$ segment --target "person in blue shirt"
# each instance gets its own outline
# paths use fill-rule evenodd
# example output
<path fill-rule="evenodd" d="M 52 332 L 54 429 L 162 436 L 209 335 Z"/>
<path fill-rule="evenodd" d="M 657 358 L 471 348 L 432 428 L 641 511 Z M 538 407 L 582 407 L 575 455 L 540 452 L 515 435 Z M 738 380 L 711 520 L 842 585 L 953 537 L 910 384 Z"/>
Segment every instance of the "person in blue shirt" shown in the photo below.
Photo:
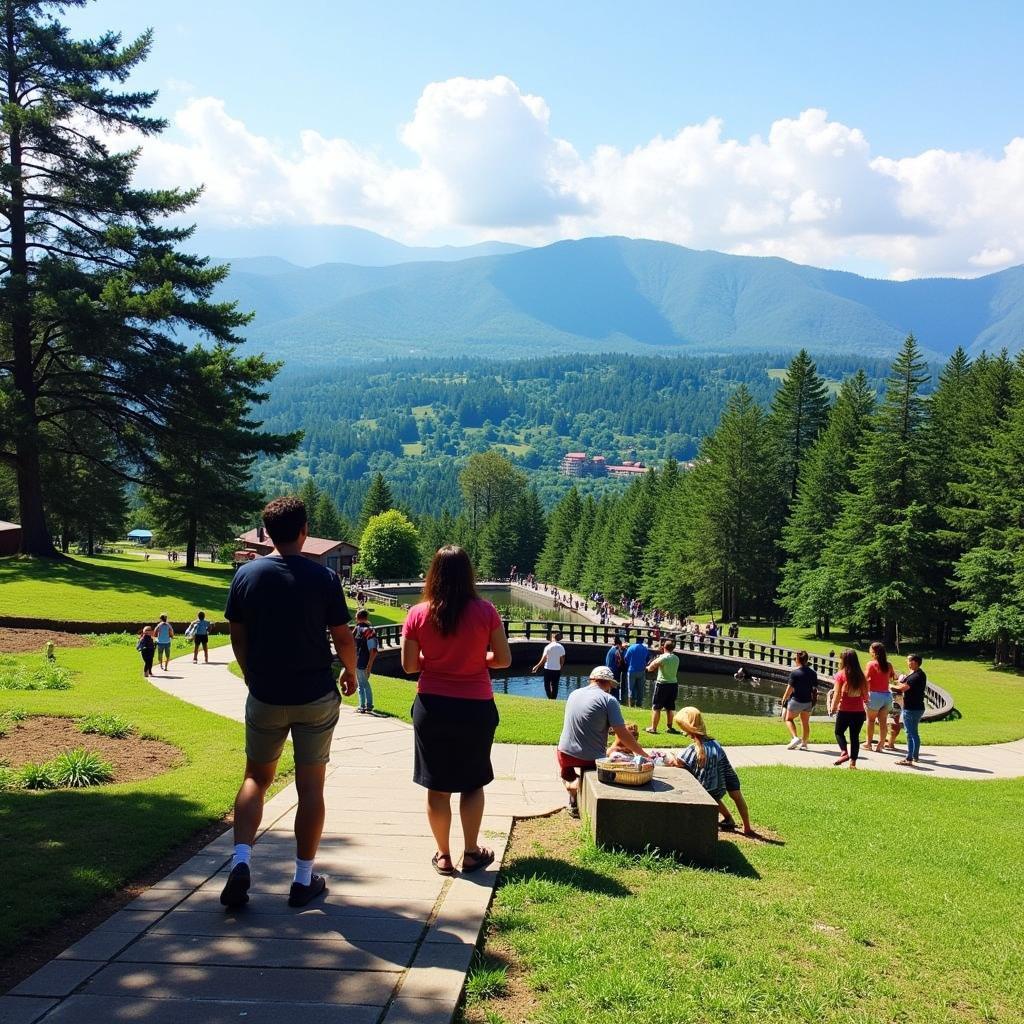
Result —
<path fill-rule="evenodd" d="M 627 683 L 627 672 L 625 658 L 626 638 L 621 636 L 616 638 L 606 653 L 604 664 L 613 674 L 615 678 L 615 684 L 611 691 L 612 695 L 620 701 L 622 689 Z"/>
<path fill-rule="evenodd" d="M 628 706 L 633 707 L 641 707 L 645 690 L 646 669 L 650 654 L 650 650 L 644 642 L 642 636 L 627 647 L 624 656 L 626 665 L 628 684 Z"/>

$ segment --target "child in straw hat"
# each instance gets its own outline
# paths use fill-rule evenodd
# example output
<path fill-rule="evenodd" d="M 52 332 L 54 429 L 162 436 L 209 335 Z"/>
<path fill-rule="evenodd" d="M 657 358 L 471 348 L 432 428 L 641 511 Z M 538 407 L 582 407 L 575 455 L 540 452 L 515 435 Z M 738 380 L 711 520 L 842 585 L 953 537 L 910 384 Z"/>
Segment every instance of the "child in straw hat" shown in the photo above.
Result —
<path fill-rule="evenodd" d="M 709 736 L 701 712 L 696 707 L 685 707 L 675 717 L 675 724 L 692 738 L 693 743 L 682 751 L 678 757 L 666 757 L 665 765 L 688 769 L 717 802 L 722 816 L 721 829 L 729 831 L 734 830 L 736 826 L 734 818 L 722 802 L 726 792 L 735 804 L 743 823 L 743 833 L 748 836 L 757 836 L 751 825 L 747 804 L 740 790 L 740 781 L 721 745 Z"/>

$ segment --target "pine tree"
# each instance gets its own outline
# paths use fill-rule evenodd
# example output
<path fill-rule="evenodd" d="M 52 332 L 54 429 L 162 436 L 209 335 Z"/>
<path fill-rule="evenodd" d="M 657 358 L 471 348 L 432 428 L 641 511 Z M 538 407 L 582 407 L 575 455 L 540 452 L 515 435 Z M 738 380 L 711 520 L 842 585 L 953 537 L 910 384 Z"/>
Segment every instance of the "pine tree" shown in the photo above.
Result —
<path fill-rule="evenodd" d="M 593 530 L 596 513 L 596 505 L 593 496 L 589 495 L 584 499 L 581 516 L 578 521 L 561 567 L 558 582 L 561 587 L 576 592 L 580 588 L 589 540 Z"/>
<path fill-rule="evenodd" d="M 703 441 L 688 491 L 691 507 L 686 526 L 686 579 L 690 582 L 699 609 L 721 608 L 724 621 L 734 621 L 748 611 L 766 612 L 773 604 L 778 565 L 778 545 L 785 495 L 781 482 L 776 441 L 766 417 L 746 387 L 741 385 L 730 399 L 714 433 Z"/>
<path fill-rule="evenodd" d="M 363 502 L 360 517 L 359 527 L 361 532 L 371 518 L 395 507 L 392 491 L 382 473 L 376 472 L 373 477 Z"/>
<path fill-rule="evenodd" d="M 644 558 L 652 525 L 658 486 L 656 474 L 652 472 L 631 484 L 619 505 L 620 517 L 615 530 L 610 537 L 604 569 L 604 589 L 609 595 L 635 597 L 639 595 L 642 587 Z"/>
<path fill-rule="evenodd" d="M 853 497 L 852 472 L 875 406 L 875 397 L 862 370 L 843 382 L 826 427 L 804 460 L 797 497 L 783 533 L 783 548 L 787 556 L 781 571 L 779 602 L 786 609 L 793 624 L 803 626 L 815 625 L 817 635 L 829 637 L 831 621 L 837 610 L 832 562 L 826 557 L 829 541 L 843 508 Z"/>
<path fill-rule="evenodd" d="M 613 527 L 618 501 L 614 494 L 606 494 L 596 503 L 595 520 L 588 542 L 581 580 L 581 588 L 583 593 L 588 595 L 595 592 L 604 592 L 604 566 L 606 561 L 610 534 Z"/>
<path fill-rule="evenodd" d="M 520 573 L 525 575 L 534 571 L 545 541 L 546 533 L 546 518 L 542 504 L 536 490 L 531 487 L 520 496 L 516 503 L 514 511 L 517 540 L 513 561 Z"/>
<path fill-rule="evenodd" d="M 827 422 L 829 405 L 828 390 L 824 380 L 818 375 L 816 365 L 807 352 L 803 348 L 791 362 L 781 385 L 774 397 L 770 417 L 771 427 L 776 437 L 779 453 L 780 469 L 790 504 L 795 500 L 798 492 L 800 470 L 804 457 Z"/>
<path fill-rule="evenodd" d="M 876 414 L 853 475 L 856 495 L 846 500 L 831 550 L 835 563 L 837 601 L 852 623 L 883 630 L 885 643 L 895 644 L 899 623 L 907 633 L 922 626 L 922 610 L 930 607 L 928 584 L 932 518 L 928 503 L 930 458 L 926 425 L 927 403 L 921 389 L 931 379 L 914 337 L 909 335 L 892 367 L 885 396 Z"/>
<path fill-rule="evenodd" d="M 973 481 L 980 486 L 976 521 L 977 541 L 961 558 L 956 568 L 956 585 L 962 596 L 956 607 L 967 615 L 970 639 L 992 644 L 996 664 L 1010 661 L 1019 666 L 1024 662 L 1024 488 L 1020 485 L 1024 475 L 1024 358 L 1020 358 L 1012 384 L 1011 401 L 1003 418 L 991 432 L 988 446 L 979 453 Z"/>
<path fill-rule="evenodd" d="M 549 517 L 546 539 L 537 563 L 536 576 L 542 582 L 552 584 L 557 583 L 566 554 L 572 542 L 573 535 L 582 513 L 583 506 L 578 490 L 573 486 L 556 506 Z"/>
<path fill-rule="evenodd" d="M 249 319 L 229 304 L 209 301 L 215 287 L 225 279 L 228 270 L 178 250 L 192 230 L 162 225 L 166 219 L 184 214 L 198 199 L 198 190 L 143 190 L 131 184 L 139 152 L 112 153 L 103 140 L 125 130 L 148 137 L 160 133 L 165 122 L 147 115 L 157 95 L 116 89 L 148 55 L 153 37 L 148 32 L 125 45 L 112 31 L 84 41 L 75 41 L 57 17 L 82 0 L 5 0 L 0 6 L 0 90 L 5 101 L 0 116 L 0 192 L 5 224 L 0 243 L 0 460 L 16 472 L 24 552 L 52 556 L 55 552 L 45 516 L 41 464 L 45 429 L 60 436 L 63 452 L 89 458 L 90 434 L 71 429 L 72 412 L 114 435 L 117 447 L 107 468 L 139 478 L 157 467 L 156 449 L 168 450 L 173 415 L 178 441 L 195 436 L 205 419 L 200 400 L 191 393 L 189 350 L 177 338 L 192 332 L 222 342 L 228 353 L 239 340 L 236 331 Z"/>
<path fill-rule="evenodd" d="M 331 539 L 344 539 L 346 531 L 334 500 L 327 493 L 321 493 L 317 499 L 312 520 L 315 525 L 315 531 L 310 525 L 310 532 L 319 537 Z"/>

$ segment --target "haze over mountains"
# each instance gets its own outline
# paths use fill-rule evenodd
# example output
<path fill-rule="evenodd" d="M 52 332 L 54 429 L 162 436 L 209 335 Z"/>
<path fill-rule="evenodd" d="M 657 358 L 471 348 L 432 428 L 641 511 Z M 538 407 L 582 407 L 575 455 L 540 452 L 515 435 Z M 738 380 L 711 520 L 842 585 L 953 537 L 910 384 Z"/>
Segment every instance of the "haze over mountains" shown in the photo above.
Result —
<path fill-rule="evenodd" d="M 911 330 L 931 357 L 944 358 L 959 344 L 971 351 L 1019 350 L 1024 340 L 1024 266 L 975 279 L 931 279 L 895 282 L 798 265 L 781 259 L 734 256 L 651 241 L 602 237 L 562 242 L 540 248 L 447 261 L 443 258 L 381 266 L 329 263 L 302 269 L 276 258 L 237 259 L 221 292 L 257 314 L 246 335 L 254 347 L 292 363 L 327 363 L 397 355 L 464 355 L 512 357 L 573 351 L 722 352 L 745 349 L 889 354 Z"/>

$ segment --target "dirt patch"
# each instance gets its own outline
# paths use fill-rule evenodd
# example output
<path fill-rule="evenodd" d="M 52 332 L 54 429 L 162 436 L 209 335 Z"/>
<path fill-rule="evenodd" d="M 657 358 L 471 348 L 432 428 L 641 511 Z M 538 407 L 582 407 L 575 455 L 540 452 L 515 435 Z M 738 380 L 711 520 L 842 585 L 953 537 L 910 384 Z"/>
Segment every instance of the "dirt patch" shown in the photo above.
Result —
<path fill-rule="evenodd" d="M 43 629 L 18 629 L 0 626 L 0 653 L 16 654 L 42 652 L 48 642 L 53 642 L 56 648 L 66 647 L 86 647 L 92 644 L 91 637 Z"/>
<path fill-rule="evenodd" d="M 32 716 L 22 721 L 8 724 L 6 736 L 0 738 L 0 760 L 15 769 L 28 762 L 40 763 L 48 761 L 64 751 L 81 748 L 97 753 L 114 766 L 114 782 L 132 782 L 159 775 L 183 763 L 183 754 L 179 749 L 162 741 L 132 736 L 117 738 L 81 733 L 73 719 L 45 716 Z"/>

